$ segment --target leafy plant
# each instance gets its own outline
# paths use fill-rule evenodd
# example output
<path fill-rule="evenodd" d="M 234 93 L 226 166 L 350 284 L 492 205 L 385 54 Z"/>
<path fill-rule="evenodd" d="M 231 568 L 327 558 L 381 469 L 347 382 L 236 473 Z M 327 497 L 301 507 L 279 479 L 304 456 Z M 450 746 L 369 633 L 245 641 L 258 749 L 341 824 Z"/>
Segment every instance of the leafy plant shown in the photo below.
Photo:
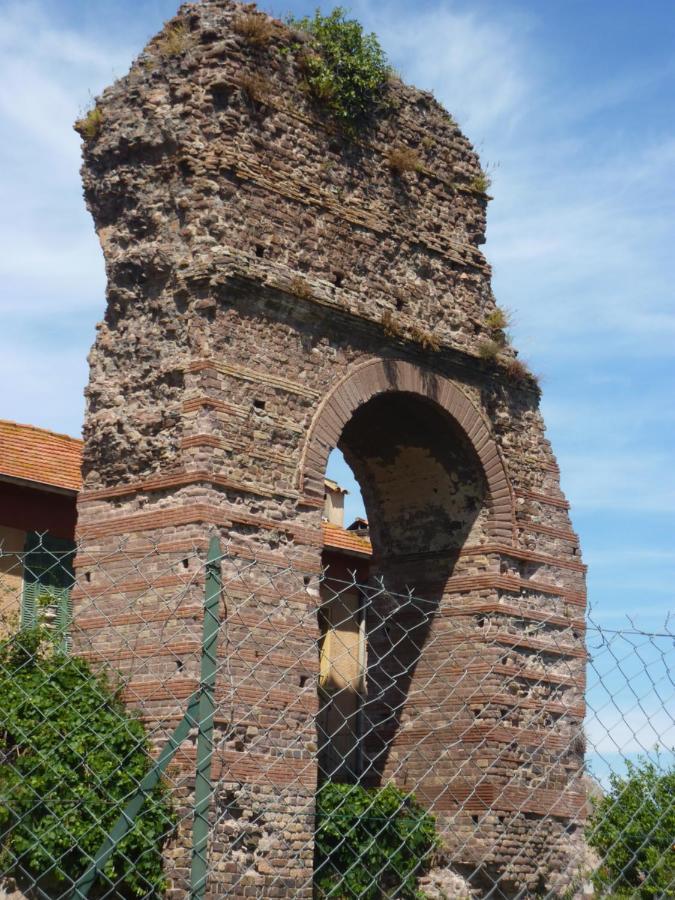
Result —
<path fill-rule="evenodd" d="M 671 896 L 675 879 L 675 851 L 672 846 L 675 830 L 675 766 L 665 769 L 641 757 L 636 764 L 627 760 L 627 775 L 610 774 L 610 791 L 596 803 L 586 829 L 587 840 L 601 855 L 602 863 L 594 876 L 596 886 L 603 896 L 610 895 L 617 898 L 659 898 Z"/>
<path fill-rule="evenodd" d="M 317 809 L 315 885 L 319 898 L 357 898 L 368 900 L 389 896 L 410 900 L 423 897 L 417 887 L 417 881 L 431 866 L 434 853 L 439 846 L 434 817 L 420 806 L 415 800 L 391 785 L 378 789 L 368 789 L 360 786 L 327 782 L 320 787 L 317 796 Z"/>
<path fill-rule="evenodd" d="M 0 869 L 9 876 L 32 878 L 41 891 L 58 890 L 61 895 L 84 871 L 151 764 L 147 737 L 142 723 L 127 710 L 104 676 L 94 673 L 86 661 L 59 652 L 43 626 L 21 631 L 0 645 Z M 122 895 L 156 896 L 166 888 L 162 863 L 162 845 L 176 826 L 166 787 L 160 783 L 149 795 L 135 824 L 106 864 L 100 881 L 111 880 Z"/>
<path fill-rule="evenodd" d="M 307 47 L 303 49 L 301 59 L 310 91 L 316 99 L 327 107 L 348 133 L 354 133 L 373 111 L 382 98 L 387 87 L 389 72 L 385 54 L 374 34 L 365 34 L 361 25 L 356 20 L 347 19 L 343 8 L 337 6 L 329 16 L 323 16 L 318 9 L 314 16 L 289 20 L 292 26 L 307 33 L 310 37 Z"/>
<path fill-rule="evenodd" d="M 96 138 L 100 133 L 103 123 L 103 113 L 100 106 L 96 105 L 91 109 L 81 118 L 76 121 L 73 128 L 78 132 L 83 139 L 90 141 Z"/>

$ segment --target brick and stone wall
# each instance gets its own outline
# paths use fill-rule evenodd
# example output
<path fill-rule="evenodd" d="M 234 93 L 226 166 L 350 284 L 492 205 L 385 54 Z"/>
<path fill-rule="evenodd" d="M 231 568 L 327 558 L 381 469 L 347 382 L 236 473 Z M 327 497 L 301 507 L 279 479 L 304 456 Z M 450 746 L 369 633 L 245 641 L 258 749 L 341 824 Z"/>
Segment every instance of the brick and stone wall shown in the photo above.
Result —
<path fill-rule="evenodd" d="M 584 569 L 539 409 L 539 387 L 503 364 L 516 356 L 508 347 L 497 362 L 481 353 L 495 305 L 483 252 L 487 199 L 476 187 L 480 166 L 474 149 L 433 97 L 391 79 L 388 108 L 354 142 L 345 141 L 303 89 L 294 33 L 277 21 L 266 46 L 251 46 L 235 24 L 243 9 L 225 0 L 188 4 L 97 103 L 99 125 L 84 143 L 83 188 L 106 257 L 107 310 L 91 353 L 85 429 L 84 488 L 79 499 L 79 534 L 93 553 L 111 552 L 124 536 L 131 547 L 158 546 L 180 555 L 217 529 L 237 556 L 320 572 L 323 481 L 330 448 L 340 445 L 360 480 L 371 523 L 375 568 L 393 588 L 408 586 L 433 605 L 433 616 L 395 623 L 410 634 L 408 675 L 389 688 L 405 702 L 395 723 L 382 714 L 382 689 L 368 706 L 371 777 L 418 785 L 417 796 L 454 825 L 456 863 L 469 871 L 481 862 L 507 893 L 541 883 L 540 846 L 551 848 L 583 809 L 582 749 L 570 742 L 584 715 Z M 235 672 L 233 709 L 278 722 L 279 703 L 290 709 L 286 725 L 271 732 L 263 750 L 220 759 L 220 807 L 239 810 L 230 823 L 220 816 L 214 895 L 310 896 L 312 801 L 316 780 L 315 698 L 276 656 L 253 676 L 243 660 Z M 308 674 L 315 676 L 317 631 L 298 604 L 279 613 L 274 632 L 247 621 L 233 624 L 238 641 L 255 645 L 258 660 L 287 628 L 284 659 L 301 658 Z M 170 651 L 163 660 L 159 625 L 151 670 L 143 674 L 144 713 L 161 721 L 166 696 L 188 696 L 192 671 L 177 672 Z M 397 175 L 387 162 L 392 148 L 414 148 L 420 165 Z M 104 571 L 97 565 L 90 588 L 113 611 L 124 592 L 108 596 Z M 260 820 L 269 811 L 253 852 L 231 837 Z M 115 650 L 118 634 L 93 623 L 90 638 Z M 174 889 L 184 890 L 185 859 L 172 855 Z M 261 682 L 283 685 L 283 696 L 253 695 Z M 260 619 L 274 611 L 274 599 L 261 592 Z M 385 663 L 371 683 L 391 681 Z M 385 638 L 373 624 L 372 647 Z"/>

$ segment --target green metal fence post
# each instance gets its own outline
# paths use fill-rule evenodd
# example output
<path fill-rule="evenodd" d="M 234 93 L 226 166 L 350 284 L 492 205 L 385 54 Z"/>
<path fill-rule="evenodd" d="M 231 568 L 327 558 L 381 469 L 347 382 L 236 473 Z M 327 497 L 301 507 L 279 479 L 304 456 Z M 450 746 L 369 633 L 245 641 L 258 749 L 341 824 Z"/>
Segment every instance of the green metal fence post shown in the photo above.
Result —
<path fill-rule="evenodd" d="M 158 783 L 169 763 L 182 743 L 197 724 L 199 714 L 200 694 L 198 690 L 190 699 L 186 713 L 158 757 L 154 765 L 141 782 L 138 788 L 102 844 L 90 866 L 74 885 L 71 897 L 75 900 L 85 900 L 113 851 L 131 828 L 147 797 Z"/>
<path fill-rule="evenodd" d="M 197 758 L 195 783 L 191 878 L 190 888 L 192 900 L 200 900 L 204 897 L 208 872 L 208 861 L 209 811 L 212 793 L 211 769 L 212 765 L 215 700 L 214 695 L 217 665 L 217 647 L 219 627 L 219 605 L 221 590 L 221 551 L 219 539 L 214 536 L 210 542 L 207 560 L 206 575 L 200 689 L 201 693 L 198 718 Z"/>
<path fill-rule="evenodd" d="M 167 766 L 192 729 L 196 727 L 198 731 L 191 879 L 191 897 L 200 900 L 204 895 L 208 870 L 208 814 L 212 792 L 211 767 L 213 749 L 214 693 L 217 665 L 217 643 L 219 627 L 219 604 L 221 589 L 221 550 L 218 538 L 214 537 L 210 540 L 206 570 L 200 687 L 190 698 L 185 715 L 171 736 L 97 852 L 90 866 L 74 885 L 71 895 L 72 900 L 85 900 L 114 850 L 131 828 L 145 801 L 161 778 Z"/>

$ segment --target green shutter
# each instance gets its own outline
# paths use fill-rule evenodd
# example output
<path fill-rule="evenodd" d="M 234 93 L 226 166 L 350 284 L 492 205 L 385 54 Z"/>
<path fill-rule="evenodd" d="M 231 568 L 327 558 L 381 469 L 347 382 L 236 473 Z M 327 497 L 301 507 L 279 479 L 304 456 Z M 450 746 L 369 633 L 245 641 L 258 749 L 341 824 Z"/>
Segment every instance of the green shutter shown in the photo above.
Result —
<path fill-rule="evenodd" d="M 38 623 L 38 597 L 40 585 L 36 582 L 28 582 L 24 581 L 21 608 L 21 629 L 24 630 L 36 627 Z"/>
<path fill-rule="evenodd" d="M 67 588 L 54 589 L 56 609 L 56 616 L 54 624 L 56 646 L 60 652 L 67 653 L 70 648 L 71 601 L 70 598 L 70 590 Z"/>
<path fill-rule="evenodd" d="M 31 531 L 26 538 L 24 564 L 24 585 L 22 605 L 21 628 L 35 628 L 43 618 L 40 600 L 45 604 L 48 596 L 50 606 L 54 608 L 53 630 L 56 645 L 60 651 L 67 652 L 70 642 L 69 633 L 71 621 L 71 611 L 70 590 L 74 582 L 72 563 L 75 550 L 75 544 L 69 540 L 54 538 Z"/>

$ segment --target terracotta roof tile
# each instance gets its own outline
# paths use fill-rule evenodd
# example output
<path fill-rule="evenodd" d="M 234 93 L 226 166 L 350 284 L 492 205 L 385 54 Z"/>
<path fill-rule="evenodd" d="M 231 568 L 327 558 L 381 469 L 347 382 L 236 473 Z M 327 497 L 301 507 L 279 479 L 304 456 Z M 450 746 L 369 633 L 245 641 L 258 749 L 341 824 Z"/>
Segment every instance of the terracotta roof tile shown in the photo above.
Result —
<path fill-rule="evenodd" d="M 79 492 L 82 484 L 81 469 L 83 442 L 76 438 L 31 426 L 0 419 L 0 477 L 5 476 Z M 323 546 L 333 550 L 354 553 L 364 556 L 372 556 L 371 544 L 369 540 L 341 527 L 323 522 Z"/>
<path fill-rule="evenodd" d="M 355 533 L 326 522 L 322 523 L 324 547 L 336 550 L 344 550 L 366 556 L 372 556 L 372 551 L 371 544 L 368 538 L 358 536 Z"/>
<path fill-rule="evenodd" d="M 19 424 L 11 421 L 0 420 L 0 477 L 5 476 L 74 491 L 78 491 L 82 485 L 81 470 L 83 442 L 81 440 L 28 425 Z"/>

